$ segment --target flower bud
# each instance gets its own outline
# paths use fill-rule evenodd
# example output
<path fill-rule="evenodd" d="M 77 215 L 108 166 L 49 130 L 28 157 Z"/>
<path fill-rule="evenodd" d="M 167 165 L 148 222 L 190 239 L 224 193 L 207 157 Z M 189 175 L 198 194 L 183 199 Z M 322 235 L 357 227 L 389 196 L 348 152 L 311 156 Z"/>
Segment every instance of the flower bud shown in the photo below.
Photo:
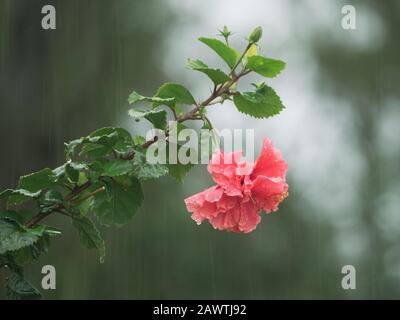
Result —
<path fill-rule="evenodd" d="M 219 35 L 223 37 L 228 44 L 228 39 L 232 34 L 232 33 L 228 28 L 227 26 L 224 26 L 222 30 L 219 30 L 220 34 Z"/>
<path fill-rule="evenodd" d="M 249 38 L 250 43 L 257 43 L 260 39 L 262 35 L 262 29 L 259 25 L 259 27 L 255 28 L 251 34 Z"/>

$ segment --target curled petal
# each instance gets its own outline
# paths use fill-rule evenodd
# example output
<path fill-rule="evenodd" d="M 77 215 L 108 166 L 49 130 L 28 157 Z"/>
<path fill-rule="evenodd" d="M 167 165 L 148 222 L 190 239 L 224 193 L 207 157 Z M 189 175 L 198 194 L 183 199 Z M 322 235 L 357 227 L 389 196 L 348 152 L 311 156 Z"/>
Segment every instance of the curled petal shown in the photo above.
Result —
<path fill-rule="evenodd" d="M 192 219 L 196 221 L 199 224 L 206 219 L 211 219 L 217 216 L 220 212 L 224 212 L 228 210 L 237 205 L 238 200 L 236 197 L 232 197 L 228 196 L 224 193 L 222 188 L 218 186 L 214 186 L 190 197 L 185 199 L 185 203 L 189 212 L 192 212 Z"/>
<path fill-rule="evenodd" d="M 258 207 L 250 201 L 246 201 L 248 202 L 243 202 L 227 211 L 219 214 L 214 218 L 210 219 L 210 222 L 215 229 L 221 230 L 225 230 L 235 232 L 239 232 L 248 233 L 254 230 L 258 224 L 261 220 Z"/>
<path fill-rule="evenodd" d="M 254 168 L 251 175 L 251 179 L 255 180 L 257 176 L 276 177 L 285 178 L 286 173 L 288 169 L 287 163 L 283 159 L 280 151 L 274 148 L 270 140 L 265 138 L 263 142 L 263 146 L 260 155 L 256 161 Z"/>
<path fill-rule="evenodd" d="M 255 201 L 259 207 L 260 207 L 267 213 L 278 210 L 279 203 L 283 201 L 288 195 L 288 185 L 283 178 L 271 178 L 263 176 L 258 176 L 253 182 L 251 188 L 251 196 Z"/>
<path fill-rule="evenodd" d="M 212 176 L 214 181 L 225 190 L 226 194 L 232 196 L 242 196 L 241 187 L 241 178 L 237 172 L 238 165 L 242 157 L 242 151 L 235 152 L 226 154 L 219 150 L 217 150 L 214 154 L 208 166 L 208 171 Z"/>

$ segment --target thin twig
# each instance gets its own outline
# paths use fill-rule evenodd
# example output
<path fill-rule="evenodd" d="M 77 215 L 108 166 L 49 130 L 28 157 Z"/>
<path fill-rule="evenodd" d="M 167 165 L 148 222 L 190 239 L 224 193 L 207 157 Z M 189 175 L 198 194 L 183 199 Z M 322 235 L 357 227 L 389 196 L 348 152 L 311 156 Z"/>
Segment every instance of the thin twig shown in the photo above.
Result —
<path fill-rule="evenodd" d="M 92 197 L 98 193 L 105 191 L 105 187 L 103 185 L 102 187 L 90 193 L 84 197 L 79 199 L 76 199 L 72 201 L 74 205 L 76 205 L 83 202 L 88 199 Z"/>
<path fill-rule="evenodd" d="M 251 46 L 253 44 L 249 43 L 244 51 L 241 55 L 232 69 L 230 74 L 229 75 L 231 78 L 234 74 L 235 70 L 240 63 Z"/>
<path fill-rule="evenodd" d="M 36 215 L 29 220 L 25 223 L 25 226 L 29 227 L 33 227 L 36 225 L 50 214 L 59 210 L 65 209 L 65 205 L 61 204 L 56 206 L 50 211 L 45 213 L 41 212 Z M 64 201 L 68 202 L 80 194 L 92 185 L 92 184 L 89 180 L 82 185 L 77 187 L 69 194 L 64 198 Z"/>
<path fill-rule="evenodd" d="M 56 210 L 53 210 L 46 213 L 39 213 L 36 215 L 31 219 L 25 223 L 26 227 L 30 227 L 29 228 L 33 227 L 37 224 L 42 220 L 52 213 L 52 212 Z"/>

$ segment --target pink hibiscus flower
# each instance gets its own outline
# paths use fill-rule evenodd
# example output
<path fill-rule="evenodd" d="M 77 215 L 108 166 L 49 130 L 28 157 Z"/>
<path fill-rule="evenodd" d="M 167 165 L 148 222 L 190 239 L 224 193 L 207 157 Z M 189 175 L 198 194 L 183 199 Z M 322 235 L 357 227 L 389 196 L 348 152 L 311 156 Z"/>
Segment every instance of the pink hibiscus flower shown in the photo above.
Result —
<path fill-rule="evenodd" d="M 288 185 L 286 181 L 286 174 L 288 167 L 280 152 L 274 148 L 270 140 L 265 137 L 260 157 L 253 163 L 242 161 L 242 151 L 225 154 L 219 149 L 215 152 L 208 166 L 208 170 L 217 185 L 185 199 L 187 210 L 192 213 L 192 219 L 200 224 L 207 219 L 215 229 L 247 233 L 253 231 L 261 220 L 260 211 L 263 210 L 268 213 L 278 210 L 278 206 L 288 195 Z"/>

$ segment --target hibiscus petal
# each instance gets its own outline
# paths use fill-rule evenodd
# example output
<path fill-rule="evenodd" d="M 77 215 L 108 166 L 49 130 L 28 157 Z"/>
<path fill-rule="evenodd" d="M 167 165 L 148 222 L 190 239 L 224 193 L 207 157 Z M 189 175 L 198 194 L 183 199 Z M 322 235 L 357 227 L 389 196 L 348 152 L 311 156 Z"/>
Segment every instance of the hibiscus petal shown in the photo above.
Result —
<path fill-rule="evenodd" d="M 193 213 L 191 218 L 199 224 L 206 219 L 216 218 L 220 213 L 230 209 L 237 205 L 238 201 L 237 197 L 230 197 L 226 195 L 221 187 L 217 186 L 213 186 L 199 193 L 185 199 L 185 203 L 188 211 Z"/>
<path fill-rule="evenodd" d="M 216 207 L 215 202 L 216 202 L 221 198 L 223 194 L 223 190 L 217 186 L 213 186 L 199 193 L 187 198 L 184 200 L 186 205 L 189 212 L 194 212 L 200 209 L 202 209 L 206 206 L 204 205 L 209 206 L 210 203 L 214 203 L 214 210 L 216 210 Z M 211 211 L 209 207 L 207 211 Z"/>
<path fill-rule="evenodd" d="M 259 214 L 260 209 L 251 201 L 247 201 L 249 202 L 242 203 L 241 206 L 241 217 L 239 223 L 239 230 L 245 233 L 247 233 L 251 232 L 256 229 L 256 228 L 259 222 L 260 224 L 261 218 Z"/>
<path fill-rule="evenodd" d="M 263 142 L 263 146 L 260 155 L 256 161 L 253 171 L 251 175 L 251 179 L 253 180 L 259 175 L 270 177 L 279 177 L 284 178 L 288 169 L 288 165 L 283 159 L 280 151 L 274 148 L 270 140 L 265 138 Z"/>
<path fill-rule="evenodd" d="M 232 196 L 242 196 L 241 187 L 241 177 L 237 173 L 238 164 L 242 157 L 242 151 L 235 152 L 226 154 L 219 150 L 217 150 L 214 154 L 208 166 L 208 171 L 212 176 L 214 181 L 225 190 L 226 194 Z"/>
<path fill-rule="evenodd" d="M 254 164 L 252 163 L 250 163 L 243 161 L 239 163 L 238 164 L 236 170 L 236 175 L 243 176 L 247 176 L 251 174 L 253 170 L 254 166 Z"/>
<path fill-rule="evenodd" d="M 216 229 L 221 230 L 226 230 L 230 231 L 231 230 L 236 226 L 237 226 L 240 218 L 240 206 L 237 206 L 225 212 L 222 212 L 214 218 L 210 219 L 210 222 L 212 226 Z"/>
<path fill-rule="evenodd" d="M 210 222 L 215 229 L 235 232 L 239 232 L 248 233 L 254 230 L 258 224 L 261 220 L 257 206 L 250 201 L 246 202 L 243 202 L 229 210 L 225 212 L 219 214 L 214 218 L 210 219 Z"/>
<path fill-rule="evenodd" d="M 267 213 L 272 211 L 276 211 L 280 202 L 287 197 L 288 193 L 288 186 L 283 178 L 271 178 L 263 176 L 258 176 L 253 182 L 251 188 L 251 196 L 256 202 L 258 206 L 262 208 Z"/>

